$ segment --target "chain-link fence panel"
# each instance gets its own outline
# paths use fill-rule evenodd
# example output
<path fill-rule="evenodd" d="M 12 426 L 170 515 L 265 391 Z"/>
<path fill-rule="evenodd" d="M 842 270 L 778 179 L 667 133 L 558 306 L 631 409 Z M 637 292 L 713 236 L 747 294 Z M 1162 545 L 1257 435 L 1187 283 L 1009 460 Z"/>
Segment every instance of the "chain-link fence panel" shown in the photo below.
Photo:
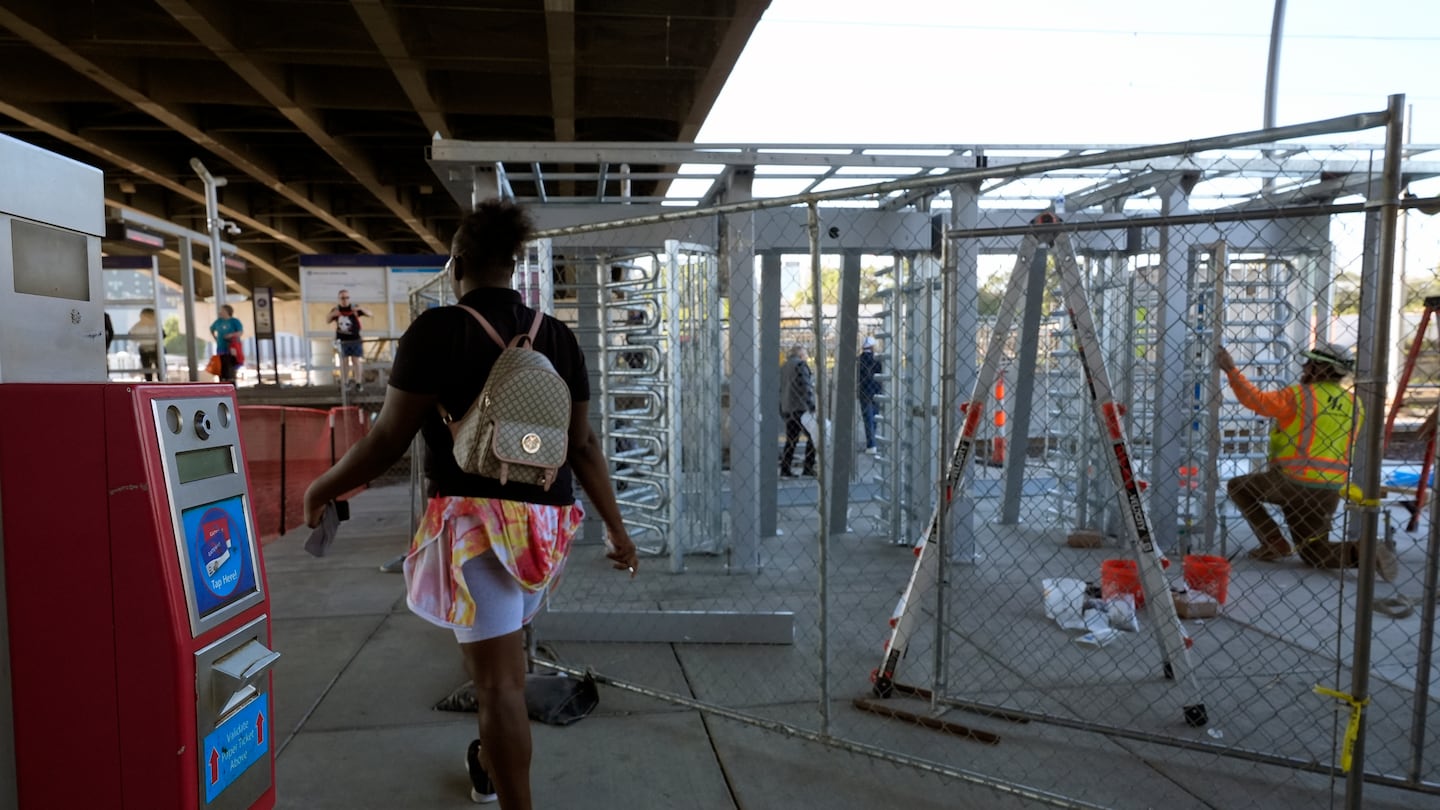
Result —
<path fill-rule="evenodd" d="M 591 363 L 591 419 L 607 451 L 623 514 L 645 556 L 633 581 L 577 554 L 536 633 L 561 663 L 636 693 L 995 789 L 995 802 L 1139 808 L 1174 799 L 1128 789 L 1159 775 L 1198 806 L 1268 807 L 1337 804 L 1358 768 L 1396 804 L 1421 806 L 1440 790 L 1433 652 L 1436 557 L 1428 513 L 1369 479 L 1395 471 L 1378 432 L 1388 372 L 1380 345 L 1402 345 L 1382 315 L 1392 295 L 1383 273 L 1397 196 L 1381 171 L 1399 152 L 1318 145 L 1313 137 L 1385 125 L 1387 114 L 1369 114 L 1259 133 L 1134 149 L 970 149 L 946 155 L 946 174 L 914 168 L 910 178 L 839 192 L 818 181 L 797 197 L 752 201 L 749 174 L 735 171 L 717 206 L 547 229 L 529 272 L 553 280 L 553 313 L 572 325 Z M 591 520 L 578 544 L 600 544 L 604 529 Z M 655 644 L 669 645 L 674 660 L 656 665 Z M 1407 411 L 1402 434 L 1421 421 Z"/>

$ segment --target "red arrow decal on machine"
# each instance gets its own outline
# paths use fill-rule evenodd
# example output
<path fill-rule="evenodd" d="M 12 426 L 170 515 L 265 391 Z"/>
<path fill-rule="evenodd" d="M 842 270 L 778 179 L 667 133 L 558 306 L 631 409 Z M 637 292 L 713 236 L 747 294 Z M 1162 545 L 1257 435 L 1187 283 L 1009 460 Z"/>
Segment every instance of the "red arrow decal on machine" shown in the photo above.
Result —
<path fill-rule="evenodd" d="M 263 714 L 257 714 L 256 723 L 258 739 L 258 742 L 263 744 L 265 739 L 264 728 L 264 718 Z"/>
<path fill-rule="evenodd" d="M 210 769 L 210 781 L 212 785 L 218 782 L 219 774 L 219 764 L 220 758 L 217 750 L 213 748 L 209 759 Z"/>

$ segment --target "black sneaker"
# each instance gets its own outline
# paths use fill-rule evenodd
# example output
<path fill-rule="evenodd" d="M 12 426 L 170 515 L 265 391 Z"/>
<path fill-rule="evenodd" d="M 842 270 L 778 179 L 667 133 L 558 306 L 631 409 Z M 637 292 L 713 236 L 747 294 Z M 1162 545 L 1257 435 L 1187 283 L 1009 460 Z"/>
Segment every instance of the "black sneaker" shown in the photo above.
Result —
<path fill-rule="evenodd" d="M 795 473 L 793 473 L 790 469 L 786 468 L 782 468 L 780 471 L 780 477 L 791 478 L 795 477 Z"/>
<path fill-rule="evenodd" d="M 479 739 L 474 739 L 467 748 L 466 763 L 467 769 L 472 786 L 470 798 L 475 803 L 479 804 L 496 802 L 498 799 L 493 782 L 479 763 L 478 758 L 481 743 Z"/>

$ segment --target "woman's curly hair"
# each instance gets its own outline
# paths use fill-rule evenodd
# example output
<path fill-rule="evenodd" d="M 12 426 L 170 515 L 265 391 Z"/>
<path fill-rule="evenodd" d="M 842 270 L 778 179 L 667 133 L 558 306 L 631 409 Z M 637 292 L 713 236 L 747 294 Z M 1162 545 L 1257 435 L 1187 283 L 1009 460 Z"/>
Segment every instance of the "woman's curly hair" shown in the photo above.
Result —
<path fill-rule="evenodd" d="M 512 266 L 524 242 L 529 240 L 534 229 L 533 222 L 527 210 L 512 202 L 493 199 L 481 203 L 463 217 L 452 240 L 452 254 L 458 257 L 463 257 L 470 266 L 485 270 Z"/>

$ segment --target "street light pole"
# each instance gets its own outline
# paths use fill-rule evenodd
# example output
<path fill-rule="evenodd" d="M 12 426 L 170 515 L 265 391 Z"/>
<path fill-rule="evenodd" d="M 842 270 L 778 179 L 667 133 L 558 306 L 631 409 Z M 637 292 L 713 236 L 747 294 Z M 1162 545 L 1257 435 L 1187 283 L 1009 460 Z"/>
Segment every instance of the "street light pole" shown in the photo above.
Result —
<path fill-rule="evenodd" d="M 205 186 L 207 223 L 210 240 L 210 260 L 216 317 L 220 317 L 220 310 L 226 303 L 226 281 L 221 234 L 222 227 L 227 224 L 219 217 L 217 188 L 227 184 L 226 178 L 213 176 L 198 158 L 191 158 L 190 166 L 202 180 Z"/>
<path fill-rule="evenodd" d="M 1281 40 L 1285 11 L 1285 0 L 1275 0 L 1269 48 L 1265 91 L 1263 128 L 1270 129 L 1275 127 L 1275 113 Z"/>

